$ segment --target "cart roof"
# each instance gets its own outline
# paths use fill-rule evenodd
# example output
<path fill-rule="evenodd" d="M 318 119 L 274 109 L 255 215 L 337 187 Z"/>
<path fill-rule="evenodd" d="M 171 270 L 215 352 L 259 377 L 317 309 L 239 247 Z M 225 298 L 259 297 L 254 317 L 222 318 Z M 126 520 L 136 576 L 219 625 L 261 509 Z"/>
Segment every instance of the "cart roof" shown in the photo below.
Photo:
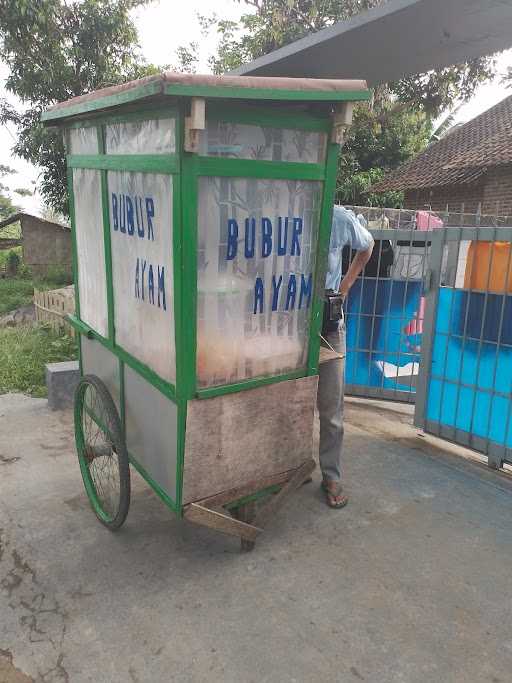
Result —
<path fill-rule="evenodd" d="M 120 85 L 108 87 L 70 99 L 51 107 L 42 114 L 42 120 L 47 123 L 62 121 L 69 117 L 106 109 L 116 108 L 124 104 L 167 96 L 178 97 L 197 97 L 294 101 L 299 102 L 314 101 L 334 102 L 346 100 L 352 101 L 368 99 L 370 95 L 365 80 L 345 80 L 275 77 L 199 75 L 170 72 L 163 73 L 128 82 Z"/>

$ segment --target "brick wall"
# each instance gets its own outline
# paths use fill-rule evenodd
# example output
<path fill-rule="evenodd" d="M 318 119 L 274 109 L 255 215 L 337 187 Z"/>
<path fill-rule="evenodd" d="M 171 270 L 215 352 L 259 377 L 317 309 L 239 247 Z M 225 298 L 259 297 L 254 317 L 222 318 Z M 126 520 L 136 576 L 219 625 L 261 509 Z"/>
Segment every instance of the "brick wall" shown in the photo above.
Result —
<path fill-rule="evenodd" d="M 490 168 L 479 182 L 471 185 L 460 185 L 444 186 L 427 189 L 405 191 L 404 207 L 410 209 L 422 209 L 430 207 L 433 211 L 445 212 L 447 207 L 449 212 L 455 212 L 476 213 L 480 210 L 482 214 L 506 216 L 512 216 L 512 164 Z"/>
<path fill-rule="evenodd" d="M 422 209 L 431 208 L 431 210 L 438 212 L 445 212 L 448 207 L 448 212 L 478 213 L 479 204 L 483 202 L 484 192 L 485 187 L 482 183 L 470 185 L 458 185 L 437 187 L 429 189 L 413 190 L 409 190 L 405 192 L 404 203 L 404 208 L 413 209 Z"/>
<path fill-rule="evenodd" d="M 37 275 L 45 275 L 49 267 L 61 267 L 71 274 L 72 258 L 71 231 L 48 221 L 27 215 L 23 215 L 21 220 L 22 224 L 22 234 L 23 256 L 24 261 Z"/>
<path fill-rule="evenodd" d="M 489 169 L 485 177 L 482 213 L 502 215 L 512 215 L 512 165 L 505 165 Z"/>

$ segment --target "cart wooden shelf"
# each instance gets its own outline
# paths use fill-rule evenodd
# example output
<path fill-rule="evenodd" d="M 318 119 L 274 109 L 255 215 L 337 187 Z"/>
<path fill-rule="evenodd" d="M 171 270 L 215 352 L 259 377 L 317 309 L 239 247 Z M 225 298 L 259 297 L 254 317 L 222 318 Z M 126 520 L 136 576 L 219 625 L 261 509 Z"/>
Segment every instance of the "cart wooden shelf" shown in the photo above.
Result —
<path fill-rule="evenodd" d="M 165 73 L 78 97 L 53 107 L 43 114 L 44 124 L 62 127 L 67 153 L 69 198 L 73 232 L 76 314 L 69 317 L 79 337 L 81 378 L 75 401 L 75 435 L 82 476 L 92 506 L 100 521 L 113 530 L 121 526 L 128 512 L 130 492 L 130 463 L 177 516 L 239 537 L 247 550 L 291 491 L 310 476 L 325 269 L 339 146 L 353 103 L 369 97 L 365 82 L 275 78 L 197 76 Z"/>

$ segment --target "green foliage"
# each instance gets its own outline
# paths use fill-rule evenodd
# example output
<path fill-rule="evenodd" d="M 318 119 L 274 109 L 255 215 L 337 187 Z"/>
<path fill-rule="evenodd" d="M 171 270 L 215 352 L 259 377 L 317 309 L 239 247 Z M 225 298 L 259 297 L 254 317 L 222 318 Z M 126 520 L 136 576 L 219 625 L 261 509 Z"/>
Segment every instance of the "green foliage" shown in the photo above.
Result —
<path fill-rule="evenodd" d="M 32 272 L 29 266 L 28 266 L 24 263 L 22 263 L 18 271 L 18 276 L 20 279 L 27 280 L 31 280 L 33 279 L 32 274 Z"/>
<path fill-rule="evenodd" d="M 258 57 L 264 55 L 309 33 L 315 32 L 334 23 L 381 4 L 383 0 L 307 0 L 245 0 L 245 4 L 253 8 L 254 12 L 243 14 L 239 23 L 219 19 L 216 15 L 209 17 L 199 17 L 204 29 L 214 28 L 219 37 L 218 53 L 210 62 L 215 73 L 224 73 Z"/>
<path fill-rule="evenodd" d="M 34 288 L 32 281 L 23 278 L 18 275 L 18 277 L 0 279 L 0 315 L 8 313 L 20 307 L 29 305 L 32 301 Z"/>
<path fill-rule="evenodd" d="M 178 62 L 172 67 L 175 71 L 187 73 L 193 73 L 197 70 L 199 46 L 197 42 L 191 42 L 185 46 L 179 46 L 176 50 L 176 55 Z"/>
<path fill-rule="evenodd" d="M 7 269 L 10 274 L 16 274 L 19 268 L 21 261 L 20 256 L 13 250 L 11 250 L 8 255 L 7 260 Z"/>
<path fill-rule="evenodd" d="M 383 193 L 376 193 L 371 190 L 371 187 L 384 178 L 385 172 L 378 168 L 372 168 L 366 171 L 361 171 L 343 178 L 338 177 L 338 183 L 336 193 L 336 202 L 341 204 L 367 206 L 379 206 L 393 208 L 400 208 L 403 204 L 404 197 L 403 192 L 395 191 L 391 191 Z"/>
<path fill-rule="evenodd" d="M 0 181 L 0 220 L 8 217 L 20 210 L 18 206 L 14 205 L 7 193 L 9 189 Z M 3 164 L 0 164 L 0 178 L 2 178 L 6 175 L 16 174 L 15 170 Z M 6 232 L 2 230 L 2 237 L 7 237 Z"/>
<path fill-rule="evenodd" d="M 10 69 L 6 83 L 7 90 L 17 95 L 25 105 L 24 112 L 18 112 L 5 101 L 0 101 L 0 123 L 11 122 L 18 127 L 18 139 L 13 150 L 15 154 L 43 168 L 40 189 L 47 204 L 59 212 L 68 215 L 64 150 L 61 137 L 56 130 L 43 128 L 40 122 L 40 114 L 50 105 L 99 88 L 142 76 L 155 69 L 143 61 L 138 50 L 136 29 L 129 15 L 130 10 L 143 4 L 145 0 L 27 0 L 0 0 L 0 56 Z"/>
<path fill-rule="evenodd" d="M 250 6 L 254 11 L 242 15 L 239 23 L 221 20 L 215 15 L 208 17 L 198 17 L 204 30 L 214 30 L 219 37 L 217 53 L 210 62 L 215 73 L 224 73 L 311 33 L 383 4 L 387 0 L 245 0 L 245 5 Z M 470 60 L 462 64 L 421 74 L 413 75 L 387 85 L 388 93 L 398 102 L 406 103 L 416 109 L 421 109 L 431 118 L 453 105 L 454 100 L 467 101 L 473 94 L 476 87 L 495 73 L 496 63 L 492 56 Z"/>
<path fill-rule="evenodd" d="M 14 205 L 12 201 L 4 192 L 2 187 L 0 187 L 0 220 L 7 218 L 13 214 L 20 210 L 20 207 Z M 5 234 L 2 230 L 2 236 L 5 236 Z"/>
<path fill-rule="evenodd" d="M 4 314 L 31 303 L 33 299 L 34 287 L 40 290 L 56 289 L 71 284 L 71 278 L 65 269 L 58 267 L 50 268 L 45 278 L 34 278 L 30 270 L 21 260 L 21 248 L 16 248 L 6 252 L 0 252 L 0 265 L 5 264 L 11 258 L 17 259 L 18 269 L 16 277 L 7 277 L 0 280 L 0 315 Z"/>
<path fill-rule="evenodd" d="M 2 228 L 0 236 L 3 239 L 21 239 L 21 225 L 19 221 L 10 224 Z M 20 249 L 21 251 L 21 247 L 17 247 Z"/>
<path fill-rule="evenodd" d="M 462 124 L 454 124 L 455 119 L 456 115 L 460 109 L 462 105 L 459 105 L 449 113 L 430 135 L 429 143 L 437 142 L 451 131 L 451 129 Z"/>
<path fill-rule="evenodd" d="M 23 392 L 38 397 L 43 397 L 47 395 L 45 380 L 45 363 L 76 359 L 77 355 L 76 341 L 68 334 L 59 334 L 52 332 L 47 326 L 20 326 L 18 327 L 0 329 L 0 394 L 11 392 Z"/>
<path fill-rule="evenodd" d="M 26 188 L 14 188 L 13 192 L 19 195 L 24 197 L 33 196 L 33 192 L 30 190 Z"/>
<path fill-rule="evenodd" d="M 400 206 L 403 201 L 403 194 L 399 192 L 390 192 L 380 195 L 370 191 L 371 186 L 380 181 L 388 170 L 395 168 L 422 150 L 428 144 L 431 126 L 423 112 L 412 112 L 408 109 L 397 109 L 388 103 L 381 103 L 379 109 L 361 106 L 355 110 L 353 123 L 341 152 L 338 169 L 337 188 L 337 200 L 342 203 L 363 205 Z"/>
<path fill-rule="evenodd" d="M 386 173 L 422 151 L 429 141 L 432 127 L 431 120 L 447 109 L 470 98 L 478 85 L 491 77 L 495 71 L 495 59 L 481 58 L 448 68 L 410 76 L 395 82 L 381 85 L 376 88 L 371 106 L 362 105 L 357 108 L 353 125 L 342 151 L 338 176 L 338 200 L 347 203 L 399 206 L 403 200 L 402 193 L 393 192 L 380 195 L 371 192 L 370 187 Z M 204 32 L 215 31 L 219 39 L 217 53 L 209 61 L 215 73 L 224 73 L 287 44 L 307 34 L 314 32 L 382 4 L 385 0 L 245 0 L 245 4 L 253 9 L 251 13 L 244 13 L 238 23 L 220 19 L 216 16 L 198 17 Z"/>
<path fill-rule="evenodd" d="M 72 284 L 72 277 L 67 269 L 61 266 L 49 266 L 45 277 L 37 280 L 35 285 L 39 289 L 51 289 L 63 287 Z"/>
<path fill-rule="evenodd" d="M 20 245 L 19 247 L 15 247 L 9 250 L 0 250 L 0 268 L 3 268 L 8 262 L 11 257 L 12 253 L 16 254 L 21 260 L 22 249 Z"/>

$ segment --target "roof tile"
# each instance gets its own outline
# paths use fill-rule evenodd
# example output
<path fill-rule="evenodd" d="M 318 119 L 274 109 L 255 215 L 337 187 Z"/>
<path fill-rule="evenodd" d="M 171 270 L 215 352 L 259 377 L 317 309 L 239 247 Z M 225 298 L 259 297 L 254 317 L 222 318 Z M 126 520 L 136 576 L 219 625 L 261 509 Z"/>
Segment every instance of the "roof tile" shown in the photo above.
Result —
<path fill-rule="evenodd" d="M 485 172 L 488 167 L 512 162 L 512 95 L 462 126 L 458 127 L 437 142 L 432 144 L 423 152 L 387 175 L 383 180 L 372 187 L 373 191 L 379 192 L 391 190 L 402 190 L 424 188 L 455 184 L 466 184 L 476 182 Z"/>

